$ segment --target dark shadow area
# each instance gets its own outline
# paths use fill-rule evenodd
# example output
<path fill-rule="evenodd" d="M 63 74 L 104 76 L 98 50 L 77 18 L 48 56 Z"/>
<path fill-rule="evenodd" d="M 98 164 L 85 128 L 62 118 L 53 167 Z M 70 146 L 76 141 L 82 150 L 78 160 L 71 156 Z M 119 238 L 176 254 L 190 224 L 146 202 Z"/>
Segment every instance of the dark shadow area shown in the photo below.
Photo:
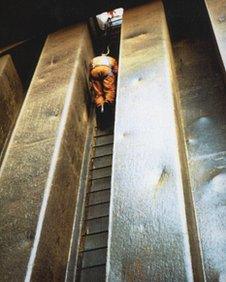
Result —
<path fill-rule="evenodd" d="M 114 124 L 115 114 L 115 104 L 105 104 L 104 107 L 104 112 L 101 112 L 100 108 L 96 108 L 96 118 L 97 126 L 100 130 L 104 130 L 110 127 Z"/>
<path fill-rule="evenodd" d="M 39 38 L 34 38 L 20 43 L 0 49 L 0 57 L 1 57 L 7 54 L 11 55 L 14 64 L 23 85 L 24 91 L 26 93 L 33 75 L 35 69 L 39 59 L 43 45 L 44 45 L 45 37 L 37 37 Z"/>
<path fill-rule="evenodd" d="M 1 37 L 0 47 L 41 34 L 45 35 L 66 26 L 68 26 L 80 21 L 85 21 L 90 17 L 105 11 L 111 10 L 118 7 L 122 7 L 127 8 L 147 2 L 147 0 L 126 0 L 122 1 L 118 0 L 112 1 L 96 0 L 92 1 L 86 0 L 81 1 L 79 0 L 43 0 L 39 1 L 31 0 L 23 0 L 19 1 L 15 0 L 10 0 L 8 1 L 1 1 L 0 6 L 0 39 Z"/>
<path fill-rule="evenodd" d="M 187 38 L 198 38 L 202 37 L 209 36 L 210 29 L 210 25 L 204 2 L 201 0 L 186 0 L 182 1 L 170 0 L 163 0 L 164 4 L 167 18 L 169 25 L 170 32 L 171 36 L 174 41 Z"/>
<path fill-rule="evenodd" d="M 17 73 L 22 84 L 22 97 L 20 94 L 20 88 L 17 80 L 11 80 L 12 78 L 6 70 L 4 74 L 5 76 L 5 81 L 2 88 L 6 91 L 2 91 L 0 105 L 1 103 L 1 124 L 0 124 L 2 144 L 0 152 L 0 166 L 4 157 L 18 116 L 27 92 L 29 86 L 39 59 L 40 54 L 44 43 L 45 38 L 41 37 L 42 38 L 36 38 L 22 42 L 0 49 L 0 57 L 4 57 L 3 60 L 8 56 L 5 55 L 10 55 L 12 59 L 12 63 Z M 11 82 L 10 86 L 11 92 L 7 93 L 11 96 L 6 97 L 8 87 L 3 88 L 11 81 Z"/>
<path fill-rule="evenodd" d="M 201 54 L 203 47 L 203 53 L 204 55 L 207 47 L 211 52 L 210 57 L 215 60 L 214 64 L 217 71 L 222 77 L 225 81 L 225 72 L 222 61 L 213 31 L 204 0 L 184 0 L 179 2 L 172 0 L 163 0 L 169 29 L 172 42 L 174 46 L 174 48 L 177 43 L 190 40 L 188 41 L 195 46 L 190 46 L 193 53 L 198 51 L 198 47 Z M 206 43 L 206 48 L 205 45 L 205 41 Z M 205 69 L 202 71 L 206 71 Z"/>

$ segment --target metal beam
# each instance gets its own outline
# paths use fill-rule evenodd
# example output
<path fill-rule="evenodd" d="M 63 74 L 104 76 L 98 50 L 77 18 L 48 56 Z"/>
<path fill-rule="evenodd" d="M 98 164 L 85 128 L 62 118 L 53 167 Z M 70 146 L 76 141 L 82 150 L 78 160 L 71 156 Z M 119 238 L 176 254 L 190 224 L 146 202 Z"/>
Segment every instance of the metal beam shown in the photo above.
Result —
<path fill-rule="evenodd" d="M 0 58 L 0 117 L 0 163 L 1 163 L 8 141 L 14 125 L 20 109 L 24 99 L 23 87 L 20 79 L 14 66 L 11 56 L 7 55 Z"/>
<path fill-rule="evenodd" d="M 64 280 L 67 262 L 78 187 L 88 120 L 88 116 L 86 99 L 88 86 L 86 77 L 89 62 L 93 54 L 88 31 L 84 23 L 62 30 L 48 36 L 32 81 L 21 111 L 0 171 L 0 202 L 1 206 L 0 221 L 1 251 L 0 255 L 1 277 L 4 281 L 23 280 L 26 276 L 26 281 L 55 280 Z"/>
<path fill-rule="evenodd" d="M 23 85 L 24 91 L 26 93 L 30 83 L 36 66 L 42 50 L 44 44 L 47 36 L 45 36 L 45 38 L 41 37 L 35 38 L 29 40 L 25 40 L 5 47 L 6 48 L 0 48 L 0 56 L 9 55 L 11 56 L 12 60 Z"/>
<path fill-rule="evenodd" d="M 181 104 L 182 122 L 185 135 L 188 164 L 190 181 L 192 190 L 197 221 L 198 233 L 200 240 L 206 279 L 208 281 L 226 281 L 226 201 L 226 137 L 226 94 L 223 78 L 219 69 L 219 65 L 216 54 L 213 50 L 212 38 L 207 36 L 203 37 L 195 40 L 183 40 L 175 44 L 174 52 L 177 68 L 176 67 L 179 89 L 179 94 L 178 99 Z"/>
<path fill-rule="evenodd" d="M 118 90 L 116 108 L 115 130 L 113 160 L 112 185 L 107 265 L 107 281 L 190 281 L 203 279 L 201 260 L 197 238 L 191 239 L 190 231 L 195 230 L 194 214 L 187 207 L 194 208 L 186 203 L 190 197 L 186 191 L 190 189 L 187 173 L 186 158 L 180 144 L 180 138 L 176 131 L 180 128 L 179 114 L 174 102 L 174 91 L 171 59 L 171 47 L 162 1 L 154 1 L 149 4 L 125 11 L 122 27 Z M 187 221 L 194 226 L 187 228 Z"/>

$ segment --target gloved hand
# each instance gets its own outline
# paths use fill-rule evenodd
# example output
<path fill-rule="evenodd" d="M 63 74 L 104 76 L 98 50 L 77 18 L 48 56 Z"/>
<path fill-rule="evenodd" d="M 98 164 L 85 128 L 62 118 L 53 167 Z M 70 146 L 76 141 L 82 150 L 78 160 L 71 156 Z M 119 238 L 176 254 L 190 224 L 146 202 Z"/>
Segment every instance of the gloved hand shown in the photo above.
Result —
<path fill-rule="evenodd" d="M 106 103 L 110 104 L 114 102 L 115 99 L 111 96 L 107 97 L 106 96 L 105 103 Z"/>

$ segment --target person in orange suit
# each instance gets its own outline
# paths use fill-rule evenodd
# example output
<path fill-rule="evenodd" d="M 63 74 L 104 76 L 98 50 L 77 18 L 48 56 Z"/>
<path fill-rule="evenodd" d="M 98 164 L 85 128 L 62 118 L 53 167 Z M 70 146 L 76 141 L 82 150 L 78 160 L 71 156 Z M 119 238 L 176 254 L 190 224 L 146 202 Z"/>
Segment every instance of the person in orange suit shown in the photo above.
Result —
<path fill-rule="evenodd" d="M 91 89 L 94 95 L 94 102 L 97 108 L 102 110 L 100 111 L 103 112 L 104 110 L 104 106 L 107 104 L 114 104 L 116 93 L 116 82 L 117 78 L 118 66 L 117 61 L 113 58 L 104 54 L 100 55 L 102 56 L 98 56 L 94 58 L 93 58 L 90 64 L 90 73 L 89 77 L 91 85 Z"/>

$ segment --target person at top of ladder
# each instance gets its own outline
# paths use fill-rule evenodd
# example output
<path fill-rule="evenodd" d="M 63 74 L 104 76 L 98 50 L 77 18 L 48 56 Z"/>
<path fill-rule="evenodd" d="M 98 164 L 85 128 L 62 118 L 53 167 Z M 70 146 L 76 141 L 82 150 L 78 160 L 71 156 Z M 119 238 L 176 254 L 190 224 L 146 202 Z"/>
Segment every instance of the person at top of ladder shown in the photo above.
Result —
<path fill-rule="evenodd" d="M 109 104 L 113 104 L 115 100 L 116 92 L 116 81 L 117 77 L 118 67 L 117 60 L 107 54 L 103 54 L 92 59 L 90 65 L 90 69 L 89 78 L 93 95 L 94 102 L 97 108 L 101 108 L 102 113 L 103 112 L 105 103 Z"/>

